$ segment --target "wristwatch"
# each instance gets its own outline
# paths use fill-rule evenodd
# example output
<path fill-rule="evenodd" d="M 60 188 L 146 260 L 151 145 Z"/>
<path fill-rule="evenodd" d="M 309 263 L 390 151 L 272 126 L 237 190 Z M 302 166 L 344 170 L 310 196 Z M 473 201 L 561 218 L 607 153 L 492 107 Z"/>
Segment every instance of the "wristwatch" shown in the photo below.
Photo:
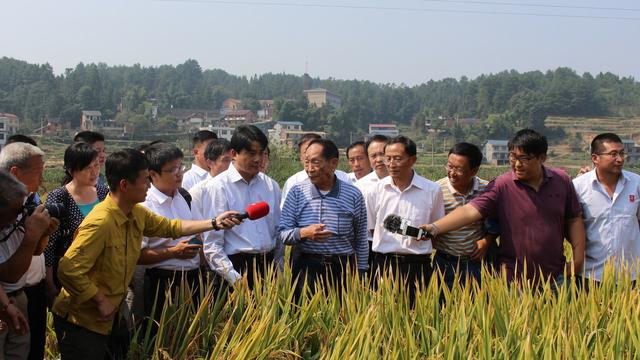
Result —
<path fill-rule="evenodd" d="M 222 230 L 218 227 L 217 222 L 217 217 L 213 217 L 211 220 L 212 227 L 214 231 L 217 231 Z"/>

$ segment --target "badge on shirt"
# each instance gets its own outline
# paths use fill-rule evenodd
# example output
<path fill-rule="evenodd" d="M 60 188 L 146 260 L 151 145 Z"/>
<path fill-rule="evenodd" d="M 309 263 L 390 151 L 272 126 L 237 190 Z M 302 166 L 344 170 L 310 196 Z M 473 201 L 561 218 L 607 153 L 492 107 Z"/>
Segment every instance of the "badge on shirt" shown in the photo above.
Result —
<path fill-rule="evenodd" d="M 629 201 L 632 203 L 634 203 L 636 199 L 636 196 L 632 194 L 633 195 L 629 195 Z"/>

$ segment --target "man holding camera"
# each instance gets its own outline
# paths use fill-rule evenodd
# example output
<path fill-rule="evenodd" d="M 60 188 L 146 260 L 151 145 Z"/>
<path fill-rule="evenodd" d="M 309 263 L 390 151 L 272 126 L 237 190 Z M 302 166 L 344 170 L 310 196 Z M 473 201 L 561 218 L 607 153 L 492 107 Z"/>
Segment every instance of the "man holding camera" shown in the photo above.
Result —
<path fill-rule="evenodd" d="M 44 358 L 44 352 L 46 325 L 46 306 L 43 281 L 45 273 L 43 251 L 47 244 L 49 235 L 57 228 L 59 221 L 51 217 L 46 209 L 34 201 L 34 195 L 41 183 L 44 166 L 44 152 L 35 146 L 27 143 L 16 142 L 6 146 L 0 153 L 0 170 L 10 173 L 25 186 L 28 192 L 32 193 L 25 204 L 24 195 L 16 204 L 20 203 L 19 209 L 12 209 L 18 221 L 6 227 L 0 243 L 0 282 L 10 299 L 14 301 L 23 313 L 28 315 L 30 332 L 23 335 L 5 331 L 0 331 L 0 354 L 9 359 Z"/>

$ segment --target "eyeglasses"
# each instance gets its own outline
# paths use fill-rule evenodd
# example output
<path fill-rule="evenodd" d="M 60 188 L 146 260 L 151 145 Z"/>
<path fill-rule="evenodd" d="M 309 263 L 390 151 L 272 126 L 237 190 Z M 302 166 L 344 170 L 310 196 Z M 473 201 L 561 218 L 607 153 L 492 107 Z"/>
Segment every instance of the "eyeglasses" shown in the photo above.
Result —
<path fill-rule="evenodd" d="M 526 165 L 534 159 L 535 159 L 535 156 L 521 155 L 523 156 L 517 156 L 513 153 L 509 153 L 508 157 L 510 162 L 514 163 L 518 161 L 523 165 Z"/>
<path fill-rule="evenodd" d="M 447 164 L 444 168 L 448 173 L 452 173 L 460 175 L 464 174 L 465 170 L 463 168 L 454 166 Z"/>
<path fill-rule="evenodd" d="M 186 169 L 186 165 L 181 165 L 169 169 L 167 170 L 160 170 L 163 172 L 172 173 L 170 174 L 177 175 L 181 173 L 184 173 Z"/>
<path fill-rule="evenodd" d="M 399 163 L 403 162 L 406 158 L 404 157 L 386 157 L 384 161 L 386 164 Z"/>
<path fill-rule="evenodd" d="M 605 153 L 596 153 L 596 155 L 606 155 L 612 158 L 613 159 L 617 159 L 615 158 L 619 157 L 622 159 L 624 159 L 626 154 L 625 153 L 624 151 L 616 152 L 618 151 L 611 151 L 613 152 Z"/>

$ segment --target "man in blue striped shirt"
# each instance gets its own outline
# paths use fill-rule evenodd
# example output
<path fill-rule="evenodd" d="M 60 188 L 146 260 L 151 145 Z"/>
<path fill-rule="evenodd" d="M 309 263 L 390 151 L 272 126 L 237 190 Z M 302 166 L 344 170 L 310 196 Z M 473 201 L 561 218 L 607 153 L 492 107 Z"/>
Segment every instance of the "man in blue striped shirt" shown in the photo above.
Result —
<path fill-rule="evenodd" d="M 325 285 L 338 284 L 345 279 L 347 267 L 357 265 L 358 271 L 363 272 L 368 269 L 368 247 L 366 233 L 367 221 L 365 203 L 360 191 L 354 186 L 337 178 L 335 172 L 338 165 L 339 152 L 335 144 L 328 139 L 314 139 L 305 151 L 305 169 L 310 178 L 297 184 L 292 188 L 283 205 L 279 229 L 279 237 L 284 244 L 293 246 L 292 265 L 294 278 L 299 278 L 295 293 L 300 296 L 305 280 L 314 292 L 316 281 L 322 281 Z"/>

